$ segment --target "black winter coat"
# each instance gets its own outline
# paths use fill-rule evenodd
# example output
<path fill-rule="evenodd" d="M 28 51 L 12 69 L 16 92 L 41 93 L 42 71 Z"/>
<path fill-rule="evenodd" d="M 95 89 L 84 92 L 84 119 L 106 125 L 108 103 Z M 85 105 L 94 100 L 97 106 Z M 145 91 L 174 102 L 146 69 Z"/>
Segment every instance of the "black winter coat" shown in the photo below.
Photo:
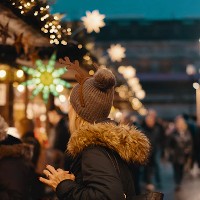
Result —
<path fill-rule="evenodd" d="M 34 200 L 38 199 L 37 194 L 33 189 L 34 182 L 36 177 L 35 178 L 34 170 L 31 164 L 30 160 L 31 158 L 29 157 L 29 161 L 27 156 L 31 155 L 30 150 L 32 149 L 29 149 L 21 144 L 20 140 L 11 136 L 8 136 L 5 140 L 0 142 L 0 199 L 3 200 L 30 200 L 28 199 Z"/>
<path fill-rule="evenodd" d="M 184 164 L 187 162 L 188 158 L 191 158 L 192 154 L 192 140 L 191 135 L 188 130 L 184 134 L 180 134 L 177 130 L 174 130 L 174 131 L 171 135 L 169 139 L 170 157 L 170 161 L 172 161 L 174 163 Z"/>
<path fill-rule="evenodd" d="M 60 200 L 121 200 L 125 199 L 132 200 L 135 195 L 133 178 L 129 169 L 128 162 L 134 162 L 141 163 L 145 162 L 149 154 L 149 149 L 150 147 L 149 142 L 145 135 L 134 129 L 124 125 L 117 126 L 117 125 L 109 123 L 100 123 L 100 124 L 84 126 L 72 135 L 68 144 L 68 153 L 76 158 L 72 164 L 71 171 L 76 177 L 75 181 L 67 180 L 62 181 L 56 188 L 56 193 Z M 109 159 L 113 152 L 114 158 L 117 162 L 113 164 L 113 159 Z M 118 174 L 118 170 L 115 168 L 119 168 L 120 175 Z"/>

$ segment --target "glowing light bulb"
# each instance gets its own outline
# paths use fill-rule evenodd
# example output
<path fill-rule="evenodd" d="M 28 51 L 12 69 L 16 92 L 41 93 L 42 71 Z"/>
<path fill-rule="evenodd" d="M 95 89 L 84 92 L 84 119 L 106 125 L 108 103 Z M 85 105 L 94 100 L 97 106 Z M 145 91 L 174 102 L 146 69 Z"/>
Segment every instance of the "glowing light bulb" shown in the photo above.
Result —
<path fill-rule="evenodd" d="M 64 95 L 60 95 L 59 98 L 60 102 L 64 103 L 66 101 L 66 97 Z"/>
<path fill-rule="evenodd" d="M 200 87 L 199 83 L 195 82 L 194 84 L 193 82 L 193 88 L 197 90 L 198 89 L 199 89 Z"/>
<path fill-rule="evenodd" d="M 0 78 L 5 78 L 7 73 L 6 72 L 5 70 L 0 70 Z"/>
<path fill-rule="evenodd" d="M 65 88 L 61 85 L 57 85 L 56 88 L 57 92 L 62 92 L 64 89 Z"/>
<path fill-rule="evenodd" d="M 21 70 L 17 70 L 16 74 L 18 78 L 22 78 L 24 76 L 24 72 Z"/>
<path fill-rule="evenodd" d="M 18 91 L 22 93 L 23 91 L 24 93 L 25 87 L 22 85 L 18 85 L 17 88 Z"/>

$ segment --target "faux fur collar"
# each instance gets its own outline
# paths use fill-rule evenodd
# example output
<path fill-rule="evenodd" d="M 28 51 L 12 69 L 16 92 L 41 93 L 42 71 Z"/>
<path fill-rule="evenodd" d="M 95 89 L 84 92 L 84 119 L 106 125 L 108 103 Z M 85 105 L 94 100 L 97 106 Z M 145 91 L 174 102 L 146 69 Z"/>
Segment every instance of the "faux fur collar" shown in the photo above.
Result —
<path fill-rule="evenodd" d="M 134 128 L 127 125 L 116 125 L 112 123 L 98 123 L 100 124 L 90 125 L 90 124 L 82 127 L 77 131 L 72 134 L 68 144 L 67 150 L 70 155 L 74 157 L 76 156 L 89 146 L 93 145 L 97 145 L 106 147 L 111 149 L 115 151 L 119 154 L 121 158 L 128 162 L 132 162 L 133 161 L 142 164 L 146 162 L 149 155 L 150 149 L 150 145 L 149 141 L 146 136 L 139 131 Z"/>

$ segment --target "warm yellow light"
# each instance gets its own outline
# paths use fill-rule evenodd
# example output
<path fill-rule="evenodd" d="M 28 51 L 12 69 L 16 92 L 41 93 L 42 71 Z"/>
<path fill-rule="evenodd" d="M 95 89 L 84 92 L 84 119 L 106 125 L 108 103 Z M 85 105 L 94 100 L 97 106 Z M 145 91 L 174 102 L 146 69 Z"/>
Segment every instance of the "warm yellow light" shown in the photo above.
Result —
<path fill-rule="evenodd" d="M 91 50 L 94 48 L 94 43 L 92 42 L 88 43 L 87 43 L 85 47 L 86 49 Z"/>
<path fill-rule="evenodd" d="M 66 97 L 64 95 L 60 95 L 59 98 L 60 102 L 64 103 L 66 101 Z"/>
<path fill-rule="evenodd" d="M 78 48 L 81 49 L 82 47 L 81 43 L 80 45 L 79 43 Z"/>
<path fill-rule="evenodd" d="M 44 114 L 40 116 L 40 120 L 42 121 L 46 121 L 46 114 L 45 116 Z"/>
<path fill-rule="evenodd" d="M 141 107 L 138 111 L 139 114 L 143 116 L 145 116 L 147 114 L 147 110 L 143 107 Z"/>
<path fill-rule="evenodd" d="M 13 82 L 13 87 L 17 87 L 19 85 L 18 82 Z"/>
<path fill-rule="evenodd" d="M 25 87 L 22 85 L 18 85 L 17 88 L 18 91 L 22 93 L 23 91 L 24 93 Z"/>
<path fill-rule="evenodd" d="M 59 43 L 58 39 L 54 39 L 54 43 L 56 44 L 60 44 Z"/>
<path fill-rule="evenodd" d="M 62 39 L 61 44 L 66 45 L 67 45 L 67 42 L 63 40 Z"/>
<path fill-rule="evenodd" d="M 134 84 L 136 85 L 129 86 L 136 92 L 137 92 L 141 90 L 142 90 L 142 86 L 138 83 Z"/>
<path fill-rule="evenodd" d="M 82 58 L 88 61 L 90 60 L 90 56 L 86 55 Z"/>
<path fill-rule="evenodd" d="M 137 110 L 142 107 L 142 103 L 136 98 L 135 97 L 132 101 L 132 108 L 136 110 Z"/>
<path fill-rule="evenodd" d="M 105 25 L 104 21 L 103 21 L 105 17 L 105 15 L 101 15 L 98 10 L 95 10 L 91 12 L 87 11 L 86 14 L 86 16 L 81 18 L 85 27 L 86 28 L 88 33 L 90 33 L 94 31 L 97 33 L 100 32 L 100 28 L 104 27 Z"/>
<path fill-rule="evenodd" d="M 90 70 L 89 73 L 89 75 L 94 75 L 94 71 L 92 70 Z"/>
<path fill-rule="evenodd" d="M 195 82 L 194 84 L 193 82 L 193 88 L 197 90 L 198 89 L 199 89 L 200 87 L 199 83 Z"/>
<path fill-rule="evenodd" d="M 64 89 L 65 88 L 61 85 L 57 85 L 56 88 L 57 93 L 58 92 L 62 92 Z"/>
<path fill-rule="evenodd" d="M 126 49 L 119 44 L 115 44 L 117 45 L 111 45 L 109 49 L 107 51 L 109 55 L 109 56 L 114 63 L 114 61 L 121 62 L 124 57 L 125 59 L 125 53 Z"/>
<path fill-rule="evenodd" d="M 50 35 L 50 38 L 53 39 L 55 38 L 55 35 Z"/>
<path fill-rule="evenodd" d="M 24 76 L 24 72 L 21 70 L 17 70 L 16 74 L 18 78 L 22 78 Z"/>
<path fill-rule="evenodd" d="M 123 74 L 124 78 L 129 79 L 135 76 L 136 72 L 136 71 L 132 66 L 128 66 L 128 68 L 127 66 L 123 72 Z"/>
<path fill-rule="evenodd" d="M 115 113 L 115 118 L 119 119 L 120 118 L 122 117 L 122 112 L 118 111 Z"/>
<path fill-rule="evenodd" d="M 118 68 L 118 72 L 122 74 L 123 74 L 126 68 L 125 66 L 121 66 Z"/>
<path fill-rule="evenodd" d="M 139 79 L 135 77 L 136 78 L 132 78 L 128 80 L 128 82 L 129 86 L 134 87 L 134 85 L 139 83 Z"/>
<path fill-rule="evenodd" d="M 136 95 L 136 97 L 140 99 L 144 99 L 145 97 L 145 91 L 143 90 L 139 90 L 141 91 L 137 91 L 135 95 Z"/>
<path fill-rule="evenodd" d="M 5 78 L 7 73 L 6 72 L 5 70 L 0 70 L 0 78 Z"/>

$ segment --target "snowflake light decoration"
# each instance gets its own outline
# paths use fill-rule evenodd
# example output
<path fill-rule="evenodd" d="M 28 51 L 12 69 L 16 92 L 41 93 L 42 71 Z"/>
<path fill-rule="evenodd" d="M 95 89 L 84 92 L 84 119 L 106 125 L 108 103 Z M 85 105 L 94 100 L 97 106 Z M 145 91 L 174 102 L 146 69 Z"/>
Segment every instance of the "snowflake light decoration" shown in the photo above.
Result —
<path fill-rule="evenodd" d="M 111 45 L 109 49 L 107 51 L 109 55 L 109 56 L 114 63 L 114 61 L 121 62 L 122 58 L 125 58 L 125 53 L 126 49 L 119 44 L 115 44 L 117 45 Z"/>
<path fill-rule="evenodd" d="M 95 31 L 96 33 L 100 32 L 100 28 L 104 27 L 105 25 L 104 21 L 103 20 L 105 17 L 105 15 L 101 15 L 98 10 L 95 10 L 91 12 L 87 11 L 86 14 L 86 16 L 81 18 L 85 27 L 86 28 L 88 33 L 92 33 L 90 32 Z"/>
<path fill-rule="evenodd" d="M 23 66 L 22 68 L 26 74 L 31 75 L 32 79 L 28 80 L 27 81 L 22 83 L 22 85 L 30 86 L 34 86 L 34 88 L 32 92 L 32 98 L 36 96 L 41 92 L 42 92 L 42 96 L 46 104 L 48 101 L 49 95 L 50 93 L 54 95 L 54 96 L 58 96 L 59 94 L 57 90 L 58 85 L 59 86 L 69 88 L 71 87 L 70 83 L 66 82 L 59 77 L 64 74 L 67 71 L 65 67 L 63 68 L 56 69 L 54 68 L 56 60 L 56 56 L 57 55 L 53 54 L 50 59 L 47 65 L 46 65 L 40 60 L 36 60 L 36 64 L 37 68 L 35 69 Z"/>

